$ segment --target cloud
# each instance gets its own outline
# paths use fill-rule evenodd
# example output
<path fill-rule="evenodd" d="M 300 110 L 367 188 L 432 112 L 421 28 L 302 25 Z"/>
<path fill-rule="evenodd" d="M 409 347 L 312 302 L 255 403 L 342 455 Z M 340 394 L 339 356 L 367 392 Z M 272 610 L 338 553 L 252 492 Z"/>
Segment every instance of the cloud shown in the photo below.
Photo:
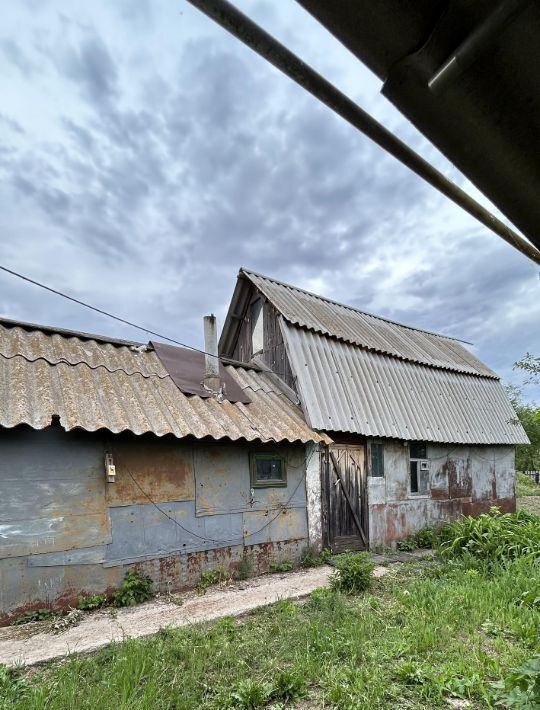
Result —
<path fill-rule="evenodd" d="M 21 46 L 28 47 L 37 31 L 43 40 L 28 61 L 55 68 L 45 87 L 63 99 L 46 109 L 51 113 L 48 130 L 26 110 L 45 90 L 42 75 L 27 73 L 19 88 L 28 99 L 20 107 L 15 100 L 3 107 L 0 119 L 10 132 L 10 141 L 0 153 L 0 212 L 9 262 L 17 269 L 127 318 L 194 345 L 202 345 L 201 315 L 214 311 L 222 323 L 240 264 L 349 304 L 417 326 L 474 340 L 479 355 L 508 378 L 517 378 L 510 365 L 527 350 L 540 351 L 540 335 L 531 325 L 540 318 L 534 269 L 519 254 L 480 227 L 346 123 L 188 7 L 165 2 L 141 5 L 126 0 L 111 8 L 77 4 L 74 8 L 67 4 L 58 14 L 41 13 L 39 21 L 27 12 L 28 37 L 21 37 Z M 4 315 L 145 340 L 143 335 L 2 275 L 0 310 Z M 300 10 L 257 2 L 249 11 L 293 39 L 300 54 L 304 40 L 353 86 L 374 86 L 373 79 L 335 42 L 312 29 L 306 40 Z M 423 153 L 432 149 L 374 93 L 365 99 Z M 65 42 L 59 51 L 53 39 L 64 33 Z M 19 54 L 12 42 L 10 62 Z"/>

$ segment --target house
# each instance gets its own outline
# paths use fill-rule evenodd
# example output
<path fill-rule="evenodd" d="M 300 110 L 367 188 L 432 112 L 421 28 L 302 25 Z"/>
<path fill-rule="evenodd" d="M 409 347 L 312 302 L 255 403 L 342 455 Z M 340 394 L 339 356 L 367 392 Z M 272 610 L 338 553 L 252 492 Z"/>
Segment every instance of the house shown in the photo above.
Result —
<path fill-rule="evenodd" d="M 389 545 L 422 527 L 467 514 L 476 515 L 496 505 L 503 511 L 515 510 L 514 446 L 528 441 L 497 375 L 454 338 L 403 325 L 347 306 L 241 268 L 218 347 L 221 356 L 268 366 L 296 393 L 310 428 L 331 437 L 332 443 L 321 448 L 321 494 L 312 493 L 312 507 L 321 511 L 311 517 L 320 520 L 319 543 L 337 550 Z"/>
<path fill-rule="evenodd" d="M 47 606 L 60 607 L 76 604 L 79 594 L 110 592 L 120 585 L 127 568 L 150 575 L 161 591 L 194 587 L 204 570 L 221 565 L 234 569 L 247 555 L 256 573 L 268 569 L 270 559 L 298 560 L 303 549 L 318 535 L 319 522 L 311 520 L 307 494 L 319 479 L 319 446 L 327 438 L 308 427 L 293 392 L 264 365 L 235 363 L 196 352 L 158 343 L 142 344 L 2 319 L 0 333 L 0 623 L 5 623 L 24 612 Z M 214 318 L 207 318 L 206 352 L 218 353 Z"/>

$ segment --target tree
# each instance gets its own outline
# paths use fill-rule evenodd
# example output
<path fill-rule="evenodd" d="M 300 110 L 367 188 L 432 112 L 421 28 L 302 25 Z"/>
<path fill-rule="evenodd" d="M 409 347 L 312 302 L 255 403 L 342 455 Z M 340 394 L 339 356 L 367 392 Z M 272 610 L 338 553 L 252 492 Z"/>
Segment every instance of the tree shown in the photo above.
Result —
<path fill-rule="evenodd" d="M 524 429 L 531 443 L 528 445 L 518 445 L 516 448 L 516 460 L 515 467 L 517 471 L 536 470 L 540 469 L 540 419 L 536 405 L 523 402 L 521 389 L 515 385 L 508 385 L 506 389 L 510 400 L 518 418 Z"/>
<path fill-rule="evenodd" d="M 527 352 L 525 356 L 514 364 L 514 369 L 520 369 L 529 374 L 525 382 L 529 384 L 540 384 L 540 357 L 532 355 L 533 354 Z"/>

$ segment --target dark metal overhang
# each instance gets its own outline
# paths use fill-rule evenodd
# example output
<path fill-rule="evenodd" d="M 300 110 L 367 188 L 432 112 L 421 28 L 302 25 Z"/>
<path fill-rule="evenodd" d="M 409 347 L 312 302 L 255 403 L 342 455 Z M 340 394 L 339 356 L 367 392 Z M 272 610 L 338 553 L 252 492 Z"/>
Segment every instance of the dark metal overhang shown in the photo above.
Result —
<path fill-rule="evenodd" d="M 488 0 L 380 0 L 376 2 L 341 0 L 297 0 L 383 81 L 382 93 L 517 226 L 532 243 L 540 248 L 540 2 L 508 0 L 498 3 Z"/>

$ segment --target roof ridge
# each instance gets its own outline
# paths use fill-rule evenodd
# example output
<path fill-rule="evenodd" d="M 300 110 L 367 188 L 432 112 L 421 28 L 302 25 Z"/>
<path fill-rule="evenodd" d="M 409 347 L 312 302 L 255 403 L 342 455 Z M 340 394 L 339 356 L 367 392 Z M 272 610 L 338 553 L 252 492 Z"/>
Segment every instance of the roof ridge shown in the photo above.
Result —
<path fill-rule="evenodd" d="M 0 317 L 0 325 L 4 325 L 10 328 L 19 327 L 25 330 L 38 331 L 48 334 L 57 334 L 63 337 L 70 338 L 77 338 L 83 340 L 93 340 L 97 343 L 101 343 L 127 347 L 132 346 L 139 346 L 145 344 L 138 341 L 127 340 L 96 334 L 79 331 L 43 324 L 39 324 Z"/>
<path fill-rule="evenodd" d="M 468 341 L 452 336 L 447 335 L 402 323 L 398 321 L 350 306 L 321 295 L 265 275 L 241 266 L 238 274 L 252 275 L 293 290 L 346 309 L 351 311 L 402 327 L 414 331 L 470 345 L 474 345 Z"/>

